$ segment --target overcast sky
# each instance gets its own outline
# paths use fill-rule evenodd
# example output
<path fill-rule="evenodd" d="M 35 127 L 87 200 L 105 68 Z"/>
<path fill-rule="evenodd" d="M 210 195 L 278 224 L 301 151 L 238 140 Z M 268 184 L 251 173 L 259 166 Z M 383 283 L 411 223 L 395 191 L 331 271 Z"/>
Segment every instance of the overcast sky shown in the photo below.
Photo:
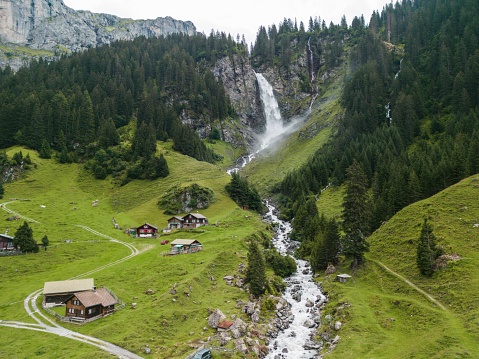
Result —
<path fill-rule="evenodd" d="M 374 9 L 381 10 L 388 0 L 252 0 L 241 0 L 232 2 L 223 0 L 162 0 L 158 1 L 150 0 L 64 0 L 65 4 L 75 10 L 87 10 L 97 13 L 106 13 L 125 18 L 140 19 L 151 19 L 170 16 L 178 20 L 192 21 L 199 32 L 204 32 L 207 36 L 212 29 L 231 34 L 236 39 L 236 34 L 245 35 L 248 45 L 255 41 L 256 34 L 260 25 L 267 27 L 273 23 L 277 25 L 285 18 L 297 19 L 298 27 L 301 20 L 307 29 L 309 18 L 320 16 L 329 25 L 330 21 L 339 25 L 342 15 L 346 15 L 347 23 L 351 24 L 352 19 L 363 14 L 367 24 Z"/>

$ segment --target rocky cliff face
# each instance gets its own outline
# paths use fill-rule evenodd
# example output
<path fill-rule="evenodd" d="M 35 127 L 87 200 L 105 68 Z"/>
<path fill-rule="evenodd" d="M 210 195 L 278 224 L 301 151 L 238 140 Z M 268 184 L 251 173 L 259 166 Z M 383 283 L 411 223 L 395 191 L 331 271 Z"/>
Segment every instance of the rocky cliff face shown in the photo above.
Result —
<path fill-rule="evenodd" d="M 241 122 L 242 127 L 235 129 L 248 144 L 254 143 L 254 136 L 263 132 L 265 128 L 265 122 L 258 84 L 254 69 L 249 60 L 237 55 L 218 60 L 212 70 L 217 79 L 221 80 Z M 273 87 L 283 118 L 288 119 L 306 109 L 300 107 L 301 100 L 311 96 L 301 91 L 301 81 L 300 74 L 308 74 L 308 66 L 306 50 L 288 70 L 269 67 L 260 68 L 257 72 L 261 72 Z M 233 134 L 226 131 L 226 140 L 231 143 L 236 143 Z"/>
<path fill-rule="evenodd" d="M 62 0 L 0 0 L 0 43 L 12 43 L 28 47 L 37 50 L 45 50 L 53 52 L 64 51 L 76 51 L 110 43 L 116 40 L 129 40 L 139 36 L 149 37 L 166 35 L 180 32 L 192 35 L 197 31 L 192 22 L 179 21 L 169 17 L 150 20 L 137 20 L 125 19 L 106 14 L 97 14 L 86 11 L 76 11 L 66 6 Z M 18 62 L 18 58 L 12 59 L 12 63 Z"/>

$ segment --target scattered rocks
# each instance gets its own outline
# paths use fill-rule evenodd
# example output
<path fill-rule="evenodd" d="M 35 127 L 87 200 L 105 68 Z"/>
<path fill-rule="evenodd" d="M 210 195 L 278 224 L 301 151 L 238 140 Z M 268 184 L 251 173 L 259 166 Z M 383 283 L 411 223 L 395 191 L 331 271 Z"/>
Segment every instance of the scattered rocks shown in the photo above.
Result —
<path fill-rule="evenodd" d="M 218 327 L 219 323 L 226 319 L 226 316 L 218 309 L 216 309 L 210 316 L 208 320 L 208 324 L 211 328 L 215 329 Z"/>
<path fill-rule="evenodd" d="M 148 289 L 145 293 L 145 294 L 150 295 L 154 294 L 155 293 L 152 289 Z"/>

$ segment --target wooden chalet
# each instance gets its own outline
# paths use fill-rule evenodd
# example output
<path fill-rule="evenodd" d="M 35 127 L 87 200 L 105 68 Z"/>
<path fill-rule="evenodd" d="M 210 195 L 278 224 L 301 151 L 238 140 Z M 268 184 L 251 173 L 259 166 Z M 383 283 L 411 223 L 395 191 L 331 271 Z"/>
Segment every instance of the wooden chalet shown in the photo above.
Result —
<path fill-rule="evenodd" d="M 17 250 L 17 246 L 13 243 L 14 238 L 5 234 L 0 234 L 0 251 L 12 251 Z"/>
<path fill-rule="evenodd" d="M 49 282 L 45 282 L 43 291 L 44 297 L 44 302 L 46 306 L 50 305 L 61 304 L 70 298 L 73 294 L 78 293 L 85 291 L 90 291 L 95 289 L 93 277 L 86 279 L 72 280 Z"/>
<path fill-rule="evenodd" d="M 203 249 L 203 247 L 201 243 L 196 240 L 186 239 L 177 239 L 170 243 L 171 247 L 170 253 L 173 254 L 180 254 L 193 253 L 204 250 Z"/>
<path fill-rule="evenodd" d="M 88 319 L 98 316 L 105 316 L 115 311 L 114 307 L 118 302 L 104 287 L 96 290 L 92 290 L 75 293 L 69 296 L 64 302 L 66 306 L 66 317 L 72 317 Z"/>
<path fill-rule="evenodd" d="M 158 228 L 150 224 L 146 223 L 144 225 L 137 227 L 136 231 L 136 235 L 143 238 L 146 237 L 156 237 L 158 232 Z"/>
<path fill-rule="evenodd" d="M 198 212 L 196 213 L 190 213 L 183 217 L 183 228 L 197 228 L 201 226 L 204 226 L 208 224 L 208 220 L 207 219 L 204 215 L 200 214 Z"/>
<path fill-rule="evenodd" d="M 171 217 L 168 221 L 168 225 L 167 229 L 169 230 L 181 228 L 197 228 L 201 226 L 204 226 L 209 224 L 207 217 L 197 212 L 198 213 L 190 213 L 182 217 L 178 216 Z"/>
<path fill-rule="evenodd" d="M 175 216 L 168 219 L 168 229 L 170 230 L 175 229 L 182 228 L 183 224 L 183 217 Z"/>

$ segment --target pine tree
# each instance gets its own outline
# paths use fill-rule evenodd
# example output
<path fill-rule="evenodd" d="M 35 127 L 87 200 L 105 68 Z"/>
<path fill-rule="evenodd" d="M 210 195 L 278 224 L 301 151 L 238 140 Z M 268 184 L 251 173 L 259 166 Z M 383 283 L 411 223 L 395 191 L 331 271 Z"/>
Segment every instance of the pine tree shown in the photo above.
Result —
<path fill-rule="evenodd" d="M 48 244 L 49 246 L 49 240 L 47 235 L 45 235 L 41 240 L 43 245 L 45 249 L 46 252 L 47 249 Z"/>
<path fill-rule="evenodd" d="M 247 259 L 248 259 L 248 266 L 246 270 L 245 282 L 250 284 L 250 293 L 257 297 L 258 297 L 265 293 L 267 282 L 266 274 L 265 269 L 265 261 L 256 241 L 255 240 L 251 240 L 249 247 Z"/>
<path fill-rule="evenodd" d="M 340 250 L 340 237 L 339 226 L 333 217 L 331 220 L 326 221 L 324 230 L 317 236 L 311 255 L 311 267 L 314 272 L 327 269 L 329 263 L 337 264 L 337 262 Z"/>
<path fill-rule="evenodd" d="M 368 233 L 369 214 L 367 190 L 367 178 L 362 168 L 355 159 L 352 165 L 346 170 L 348 181 L 346 187 L 346 194 L 343 203 L 343 227 L 345 234 L 343 246 L 344 255 L 353 259 L 354 267 L 362 263 L 364 254 L 368 249 L 368 244 L 365 239 Z"/>
<path fill-rule="evenodd" d="M 0 199 L 2 199 L 5 191 L 3 185 L 2 181 L 1 183 L 0 181 Z"/>
<path fill-rule="evenodd" d="M 429 224 L 425 218 L 422 228 L 418 244 L 417 251 L 417 265 L 421 273 L 422 274 L 429 277 L 434 273 L 434 265 L 435 261 L 442 253 L 441 249 L 436 248 L 436 238 L 433 232 L 432 226 Z"/>
<path fill-rule="evenodd" d="M 38 244 L 34 241 L 33 236 L 33 230 L 29 226 L 26 220 L 23 225 L 21 225 L 15 233 L 13 242 L 18 246 L 23 253 L 30 252 L 38 253 L 39 249 Z"/>

